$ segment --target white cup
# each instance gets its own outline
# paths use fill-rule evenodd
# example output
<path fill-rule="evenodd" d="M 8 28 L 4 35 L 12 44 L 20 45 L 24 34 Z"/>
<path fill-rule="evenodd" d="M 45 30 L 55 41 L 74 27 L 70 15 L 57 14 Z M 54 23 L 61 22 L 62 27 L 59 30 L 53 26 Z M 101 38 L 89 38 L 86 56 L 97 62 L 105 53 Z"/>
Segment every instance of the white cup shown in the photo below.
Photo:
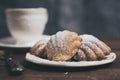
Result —
<path fill-rule="evenodd" d="M 33 42 L 38 41 L 43 34 L 43 32 L 45 28 L 46 24 L 48 20 L 48 16 L 47 9 L 45 8 L 14 8 L 12 9 L 6 9 L 6 13 L 7 23 L 8 28 L 13 38 L 15 38 L 18 43 L 21 42 Z"/>

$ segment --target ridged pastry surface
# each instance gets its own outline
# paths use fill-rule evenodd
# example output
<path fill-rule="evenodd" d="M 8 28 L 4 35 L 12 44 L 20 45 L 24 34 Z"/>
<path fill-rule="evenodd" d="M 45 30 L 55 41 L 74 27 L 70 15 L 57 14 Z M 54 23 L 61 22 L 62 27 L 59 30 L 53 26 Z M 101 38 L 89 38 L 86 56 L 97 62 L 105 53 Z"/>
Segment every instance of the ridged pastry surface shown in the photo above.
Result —
<path fill-rule="evenodd" d="M 91 61 L 104 59 L 107 54 L 108 56 L 111 52 L 111 51 L 110 47 L 105 44 L 105 43 L 94 36 L 93 35 L 83 34 L 85 35 L 80 35 L 80 37 L 81 37 L 83 41 L 82 40 L 82 44 L 77 53 L 74 57 L 74 59 L 79 61 L 84 60 L 86 60 Z"/>
<path fill-rule="evenodd" d="M 52 36 L 50 40 L 48 42 L 46 48 L 47 55 L 48 59 L 58 61 L 64 61 L 69 60 L 75 55 L 78 50 L 78 49 L 81 45 L 81 42 L 82 40 L 80 36 L 78 36 L 78 34 L 74 32 L 71 32 L 66 30 L 64 31 L 60 31 L 56 33 L 56 34 Z"/>
<path fill-rule="evenodd" d="M 45 40 L 40 40 L 37 42 L 36 43 L 31 49 L 31 54 L 41 57 L 46 58 L 47 57 L 45 49 L 46 46 L 48 41 L 50 40 L 48 39 L 43 39 Z"/>
<path fill-rule="evenodd" d="M 108 55 L 111 51 L 110 47 L 105 44 L 105 43 L 94 36 L 93 35 L 83 34 L 85 35 L 81 35 L 81 36 L 83 40 L 83 42 L 89 42 L 93 44 L 97 44 L 95 45 L 98 46 L 104 53 Z"/>
<path fill-rule="evenodd" d="M 92 61 L 101 60 L 105 58 L 105 56 L 110 54 L 111 52 L 111 48 L 102 41 L 95 37 L 95 36 L 87 34 L 82 35 L 78 35 L 77 33 L 65 30 L 64 31 L 60 31 L 55 34 L 51 36 L 49 40 L 42 40 L 41 42 L 41 40 L 36 43 L 31 49 L 31 54 L 33 54 L 37 56 L 51 60 L 58 61 L 67 61 L 71 60 L 78 61 Z"/>

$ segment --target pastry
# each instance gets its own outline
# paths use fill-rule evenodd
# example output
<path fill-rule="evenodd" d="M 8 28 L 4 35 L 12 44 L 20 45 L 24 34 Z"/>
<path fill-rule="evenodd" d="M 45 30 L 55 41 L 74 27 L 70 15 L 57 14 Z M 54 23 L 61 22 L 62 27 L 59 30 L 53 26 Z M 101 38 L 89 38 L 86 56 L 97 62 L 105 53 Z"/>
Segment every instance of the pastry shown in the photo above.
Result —
<path fill-rule="evenodd" d="M 109 46 L 108 46 L 103 42 L 97 38 L 92 35 L 84 34 L 85 35 L 81 35 L 81 36 L 83 40 L 83 42 L 90 42 L 97 45 L 104 53 L 108 55 L 109 53 L 110 55 L 111 50 Z"/>
<path fill-rule="evenodd" d="M 84 44 L 90 48 L 95 54 L 97 57 L 98 58 L 104 58 L 105 56 L 105 55 L 101 49 L 97 46 L 96 45 L 96 44 L 89 42 L 85 42 Z"/>
<path fill-rule="evenodd" d="M 66 31 L 60 31 L 56 33 L 57 34 L 51 36 L 49 40 L 41 40 L 36 43 L 31 49 L 31 54 L 44 58 L 46 58 L 50 60 L 59 61 L 69 61 L 74 59 L 76 61 L 90 61 L 101 60 L 105 58 L 105 56 L 110 54 L 111 52 L 111 50 L 109 46 L 108 46 L 103 42 L 97 38 L 91 35 L 86 34 L 82 35 L 79 36 L 77 33 L 65 30 Z"/>
<path fill-rule="evenodd" d="M 111 51 L 110 47 L 109 47 L 103 42 L 97 38 L 91 35 L 90 35 L 84 34 L 86 35 L 80 35 L 80 37 L 81 37 L 83 41 L 82 40 L 82 44 L 77 53 L 74 57 L 74 59 L 79 61 L 84 60 L 90 60 L 88 61 L 95 60 L 100 60 L 105 58 L 105 56 L 111 53 Z M 85 59 L 81 59 L 80 60 L 81 56 L 87 56 L 85 57 L 81 57 Z M 85 55 L 83 55 L 84 52 Z"/>
<path fill-rule="evenodd" d="M 69 60 L 75 55 L 78 50 L 79 47 L 80 49 L 82 39 L 79 35 L 78 37 L 78 34 L 74 32 L 71 32 L 66 30 L 64 31 L 60 31 L 55 34 L 56 35 L 51 36 L 50 40 L 49 40 L 45 49 L 46 49 L 47 54 L 47 58 L 50 60 L 61 61 L 65 61 Z"/>
<path fill-rule="evenodd" d="M 48 40 L 41 40 L 37 42 L 31 49 L 31 54 L 41 57 L 46 58 L 47 57 L 46 53 L 45 48 L 47 44 Z"/>
<path fill-rule="evenodd" d="M 75 54 L 73 58 L 78 61 L 86 61 L 87 59 L 86 55 L 83 50 L 79 49 L 77 53 Z"/>

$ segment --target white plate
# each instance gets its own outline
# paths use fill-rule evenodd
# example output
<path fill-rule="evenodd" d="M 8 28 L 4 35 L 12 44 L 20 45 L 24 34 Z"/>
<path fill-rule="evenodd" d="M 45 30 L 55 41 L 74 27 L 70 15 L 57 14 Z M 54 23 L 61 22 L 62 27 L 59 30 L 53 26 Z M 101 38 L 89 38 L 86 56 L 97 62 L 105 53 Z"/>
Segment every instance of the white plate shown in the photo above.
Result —
<path fill-rule="evenodd" d="M 45 59 L 43 59 L 39 57 L 33 55 L 29 53 L 27 53 L 25 58 L 26 58 L 27 61 L 37 64 L 43 65 L 56 66 L 69 67 L 82 67 L 95 66 L 106 64 L 113 62 L 116 58 L 116 54 L 114 53 L 109 53 L 111 54 L 105 57 L 107 58 L 99 61 L 86 61 L 74 62 L 76 61 L 72 62 L 60 62 L 52 61 Z"/>
<path fill-rule="evenodd" d="M 1 38 L 0 41 L 0 47 L 7 48 L 29 48 L 33 46 L 36 42 L 31 42 L 25 43 L 27 42 L 21 42 L 17 43 L 17 42 L 14 38 L 10 37 L 5 37 L 7 38 Z M 40 40 L 49 40 L 50 36 L 46 35 L 44 35 L 40 37 Z"/>

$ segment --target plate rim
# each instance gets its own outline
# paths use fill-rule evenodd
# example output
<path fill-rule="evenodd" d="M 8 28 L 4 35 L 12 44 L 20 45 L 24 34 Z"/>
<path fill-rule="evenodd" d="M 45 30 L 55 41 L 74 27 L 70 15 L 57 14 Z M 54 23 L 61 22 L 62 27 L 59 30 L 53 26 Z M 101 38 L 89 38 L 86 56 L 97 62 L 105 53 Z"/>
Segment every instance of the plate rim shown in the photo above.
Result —
<path fill-rule="evenodd" d="M 33 55 L 29 52 L 27 52 L 25 58 L 27 61 L 37 64 L 42 65 L 52 66 L 65 67 L 86 67 L 95 66 L 107 64 L 113 62 L 116 58 L 117 57 L 115 53 L 113 52 L 110 53 L 110 55 L 106 56 L 107 58 L 100 61 L 87 61 L 73 62 L 75 61 L 71 62 L 60 62 L 52 61 L 38 57 L 34 55 Z"/>

